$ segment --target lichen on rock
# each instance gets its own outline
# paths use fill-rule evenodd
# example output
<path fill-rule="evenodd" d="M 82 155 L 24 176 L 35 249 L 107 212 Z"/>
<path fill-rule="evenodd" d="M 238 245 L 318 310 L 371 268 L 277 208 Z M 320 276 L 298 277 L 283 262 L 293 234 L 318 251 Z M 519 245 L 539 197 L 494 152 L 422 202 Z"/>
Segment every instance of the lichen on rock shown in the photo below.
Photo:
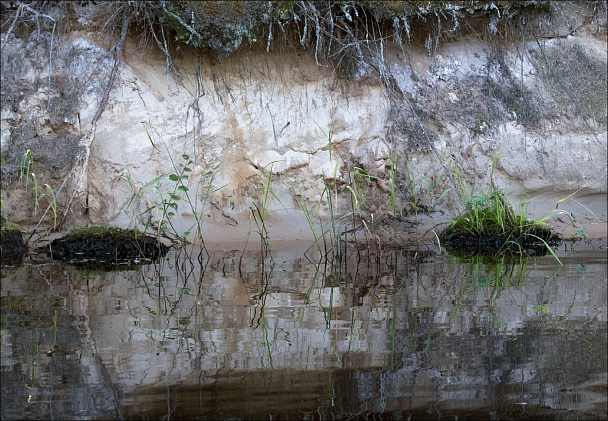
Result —
<path fill-rule="evenodd" d="M 196 1 L 161 1 L 162 10 L 166 15 L 168 23 L 176 32 L 179 40 L 197 47 L 209 47 L 221 57 L 225 57 L 235 52 L 244 40 L 255 43 L 262 26 L 268 24 L 270 20 L 269 12 L 272 8 L 271 2 L 259 1 L 208 1 L 204 2 Z"/>

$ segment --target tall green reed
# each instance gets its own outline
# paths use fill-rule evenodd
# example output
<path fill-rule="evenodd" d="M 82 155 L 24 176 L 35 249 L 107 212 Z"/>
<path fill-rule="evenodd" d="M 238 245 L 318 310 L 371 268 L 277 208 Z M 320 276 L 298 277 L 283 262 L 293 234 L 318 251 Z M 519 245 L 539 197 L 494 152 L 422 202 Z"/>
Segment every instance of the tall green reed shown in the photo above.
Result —
<path fill-rule="evenodd" d="M 267 223 L 267 216 L 269 207 L 273 199 L 282 204 L 280 198 L 273 192 L 271 188 L 273 177 L 273 167 L 277 160 L 269 163 L 260 169 L 260 177 L 262 184 L 257 201 L 253 202 L 250 207 L 250 214 L 258 229 L 258 233 L 260 237 L 263 255 L 268 255 L 270 248 L 270 238 Z"/>
<path fill-rule="evenodd" d="M 396 153 L 391 154 L 390 175 L 390 184 L 391 206 L 391 213 L 394 218 L 397 214 L 397 203 L 396 205 L 397 198 L 396 189 L 399 163 L 400 159 Z"/>
<path fill-rule="evenodd" d="M 31 190 L 33 217 L 41 216 L 37 225 L 44 224 L 45 220 L 46 212 L 41 213 L 41 206 L 45 201 L 48 208 L 52 211 L 53 219 L 51 230 L 55 230 L 57 226 L 58 204 L 56 194 L 52 187 L 46 183 L 40 184 L 38 178 L 34 172 L 34 166 L 35 160 L 32 152 L 29 148 L 23 155 L 20 162 L 19 179 L 20 184 L 27 192 Z M 9 217 L 7 207 L 2 202 L 3 216 L 8 222 Z"/>
<path fill-rule="evenodd" d="M 329 160 L 333 163 L 332 176 L 331 180 L 324 180 L 323 189 L 317 202 L 315 213 L 308 206 L 301 191 L 296 194 L 300 198 L 298 202 L 304 213 L 314 238 L 316 246 L 321 255 L 327 258 L 332 251 L 336 251 L 336 246 L 339 242 L 338 213 L 338 189 L 339 179 L 338 172 L 340 167 L 341 161 L 340 157 L 335 157 L 333 141 L 332 142 L 333 132 L 331 128 L 326 135 L 327 140 Z M 321 218 L 322 209 L 326 209 L 329 219 L 329 228 L 326 228 L 322 216 Z M 319 227 L 319 231 L 317 231 L 317 222 Z"/>

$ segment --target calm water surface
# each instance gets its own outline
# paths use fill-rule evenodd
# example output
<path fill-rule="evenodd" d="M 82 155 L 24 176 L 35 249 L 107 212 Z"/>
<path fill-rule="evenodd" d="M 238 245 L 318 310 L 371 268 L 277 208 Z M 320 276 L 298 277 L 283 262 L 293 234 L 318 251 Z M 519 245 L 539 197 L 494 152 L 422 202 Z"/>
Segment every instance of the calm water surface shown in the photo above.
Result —
<path fill-rule="evenodd" d="M 124 267 L 118 271 L 85 269 L 57 262 L 33 263 L 2 271 L 1 419 L 483 419 L 607 419 L 607 257 L 605 247 L 591 244 L 557 252 L 563 267 L 551 256 L 512 261 L 490 262 L 480 258 L 459 259 L 428 245 L 402 250 L 378 250 L 374 247 L 346 251 L 346 258 L 329 262 L 305 248 L 274 245 L 270 256 L 257 251 L 232 250 L 190 254 L 172 252 L 162 263 Z"/>

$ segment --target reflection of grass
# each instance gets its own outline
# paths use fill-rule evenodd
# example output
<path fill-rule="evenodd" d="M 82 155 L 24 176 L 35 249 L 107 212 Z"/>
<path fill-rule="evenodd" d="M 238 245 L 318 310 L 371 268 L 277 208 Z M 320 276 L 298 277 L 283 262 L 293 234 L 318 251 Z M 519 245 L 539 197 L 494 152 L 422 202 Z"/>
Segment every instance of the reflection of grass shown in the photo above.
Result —
<path fill-rule="evenodd" d="M 464 279 L 470 280 L 475 289 L 487 288 L 498 289 L 514 285 L 520 285 L 526 279 L 527 275 L 526 271 L 527 267 L 527 258 L 522 256 L 516 257 L 505 256 L 495 257 L 475 255 L 466 257 L 454 257 L 454 264 L 464 265 L 468 269 Z"/>
<path fill-rule="evenodd" d="M 164 346 L 163 341 L 167 339 L 174 339 L 179 336 L 190 338 L 195 330 L 194 325 L 198 322 L 200 311 L 204 314 L 204 309 L 202 294 L 202 278 L 206 269 L 206 265 L 200 265 L 201 273 L 194 273 L 193 267 L 200 263 L 192 259 L 192 255 L 185 254 L 185 258 L 175 265 L 169 265 L 171 269 L 175 271 L 171 276 L 163 275 L 162 266 L 143 266 L 136 275 L 139 280 L 135 289 L 141 291 L 140 303 L 134 300 L 126 302 L 126 311 L 132 319 L 132 325 L 128 332 L 125 341 L 129 342 L 133 340 L 135 332 L 142 332 L 148 339 L 157 343 L 160 349 Z M 163 323 L 150 327 L 145 326 L 152 319 Z M 163 260 L 161 265 L 167 262 Z M 147 267 L 151 271 L 147 273 Z M 200 253 L 205 252 L 202 248 Z"/>
<path fill-rule="evenodd" d="M 396 351 L 396 322 L 397 316 L 396 311 L 396 307 L 397 306 L 393 305 L 392 313 L 391 328 L 391 348 L 389 366 L 389 371 L 393 372 L 397 371 L 400 365 L 399 360 L 399 355 Z"/>
<path fill-rule="evenodd" d="M 268 319 L 265 319 L 262 325 L 263 332 L 264 336 L 264 339 L 262 343 L 267 353 L 269 367 L 273 369 L 273 360 L 271 347 L 272 343 L 276 340 L 276 332 L 271 342 L 271 339 L 269 333 Z M 264 361 L 264 357 L 262 354 L 261 358 L 261 365 L 265 367 Z"/>
<path fill-rule="evenodd" d="M 258 228 L 258 234 L 260 235 L 262 251 L 264 255 L 266 255 L 272 258 L 270 251 L 269 235 L 268 228 L 266 224 L 266 217 L 272 197 L 281 204 L 279 197 L 271 190 L 271 186 L 273 177 L 273 166 L 276 161 L 273 161 L 260 169 L 260 176 L 262 183 L 261 195 L 257 203 L 253 203 L 250 208 L 251 215 Z"/>
<path fill-rule="evenodd" d="M 549 315 L 552 313 L 547 306 L 541 305 L 537 305 L 533 307 L 534 311 L 537 313 Z"/>
<path fill-rule="evenodd" d="M 463 267 L 464 273 L 461 278 L 465 284 L 455 298 L 454 303 L 450 317 L 452 321 L 463 308 L 464 303 L 468 302 L 475 291 L 482 290 L 489 290 L 493 298 L 489 300 L 490 306 L 490 311 L 494 326 L 499 327 L 501 323 L 496 314 L 493 304 L 495 295 L 500 293 L 507 288 L 512 286 L 521 285 L 528 279 L 527 258 L 522 256 L 517 256 L 513 257 L 509 256 L 492 257 L 480 255 L 472 255 L 474 256 L 456 257 L 453 258 L 453 264 Z"/>
<path fill-rule="evenodd" d="M 315 263 L 315 271 L 312 279 L 311 284 L 307 291 L 305 296 L 304 305 L 300 309 L 300 317 L 299 315 L 300 322 L 300 326 L 304 318 L 304 314 L 306 309 L 311 303 L 311 295 L 314 289 L 315 289 L 316 281 L 320 274 L 320 268 L 321 262 Z"/>
<path fill-rule="evenodd" d="M 450 317 L 452 321 L 463 308 L 464 303 L 469 302 L 476 291 L 485 290 L 489 291 L 491 297 L 488 301 L 490 305 L 489 311 L 492 317 L 494 327 L 498 327 L 502 324 L 497 315 L 494 305 L 495 299 L 500 293 L 509 288 L 522 286 L 529 280 L 528 257 L 522 256 L 502 256 L 498 257 L 490 256 L 475 255 L 469 256 L 453 257 L 453 264 L 463 267 L 465 273 L 459 278 L 466 282 L 455 299 Z M 552 314 L 546 306 L 535 306 L 534 310 L 540 314 Z M 546 288 L 549 284 L 558 274 L 563 266 L 560 265 L 553 275 L 549 277 L 542 288 Z"/>
<path fill-rule="evenodd" d="M 41 360 L 41 356 L 50 357 L 57 348 L 58 337 L 58 310 L 55 309 L 52 315 L 45 312 L 48 304 L 44 297 L 37 297 L 35 309 L 42 312 L 37 316 L 31 313 L 31 297 L 21 296 L 23 297 L 2 297 L 1 311 L 2 315 L 2 322 L 0 340 L 1 345 L 11 346 L 16 355 L 15 363 L 21 372 L 21 382 L 27 388 L 44 388 L 48 386 L 48 377 L 44 371 L 52 368 L 46 358 Z M 29 320 L 25 325 L 22 320 Z"/>
<path fill-rule="evenodd" d="M 9 314 L 5 313 L 2 316 L 2 325 L 0 329 L 0 344 L 4 345 L 7 330 L 8 326 L 8 315 Z"/>

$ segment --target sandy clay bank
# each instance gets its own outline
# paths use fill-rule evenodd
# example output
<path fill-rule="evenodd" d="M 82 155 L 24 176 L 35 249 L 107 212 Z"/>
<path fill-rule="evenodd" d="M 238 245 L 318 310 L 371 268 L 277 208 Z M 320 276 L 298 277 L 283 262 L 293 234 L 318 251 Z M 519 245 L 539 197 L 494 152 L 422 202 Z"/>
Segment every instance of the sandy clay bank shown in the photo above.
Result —
<path fill-rule="evenodd" d="M 558 209 L 573 215 L 576 222 L 560 213 L 549 221 L 566 237 L 582 229 L 594 237 L 606 237 L 607 149 L 606 118 L 606 11 L 599 2 L 508 2 L 512 4 L 467 1 L 467 7 L 437 2 L 416 10 L 411 5 L 341 2 L 330 5 L 322 2 L 233 2 L 238 17 L 223 8 L 204 9 L 224 2 L 160 2 L 156 6 L 134 1 L 114 12 L 109 1 L 92 3 L 65 2 L 36 9 L 14 2 L 2 2 L 3 15 L 15 18 L 2 28 L 2 71 L 1 122 L 3 219 L 46 233 L 91 223 L 196 238 L 198 231 L 209 244 L 245 240 L 250 233 L 267 235 L 272 240 L 309 240 L 333 221 L 368 228 L 399 224 L 402 236 L 417 237 L 462 211 L 471 201 L 494 188 L 504 192 L 517 211 L 523 202 L 530 217 L 541 218 Z"/>

